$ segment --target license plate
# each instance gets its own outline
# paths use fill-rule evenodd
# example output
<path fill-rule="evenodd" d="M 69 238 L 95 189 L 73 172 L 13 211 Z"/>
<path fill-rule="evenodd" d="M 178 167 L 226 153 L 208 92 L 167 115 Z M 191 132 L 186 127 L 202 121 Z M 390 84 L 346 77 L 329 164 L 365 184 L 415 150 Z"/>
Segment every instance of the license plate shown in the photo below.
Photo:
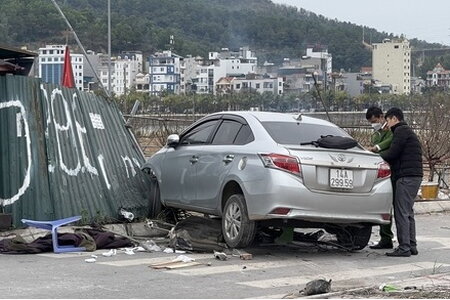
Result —
<path fill-rule="evenodd" d="M 330 187 L 335 188 L 349 189 L 353 189 L 353 171 L 351 170 L 339 169 L 330 169 L 330 174 L 329 181 Z"/>

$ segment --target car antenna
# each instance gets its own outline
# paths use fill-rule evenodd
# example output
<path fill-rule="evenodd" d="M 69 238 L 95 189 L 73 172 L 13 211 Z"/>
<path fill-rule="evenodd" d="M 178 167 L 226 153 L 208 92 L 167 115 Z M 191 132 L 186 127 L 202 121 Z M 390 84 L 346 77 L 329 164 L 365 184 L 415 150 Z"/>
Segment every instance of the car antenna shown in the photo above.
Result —
<path fill-rule="evenodd" d="M 318 95 L 321 101 L 326 113 L 328 120 L 328 121 L 332 122 L 328 112 L 328 109 L 323 99 L 319 89 L 317 81 L 315 75 L 316 72 L 313 72 L 312 75 L 314 81 L 314 85 L 316 89 Z M 323 80 L 327 80 L 326 78 Z"/>

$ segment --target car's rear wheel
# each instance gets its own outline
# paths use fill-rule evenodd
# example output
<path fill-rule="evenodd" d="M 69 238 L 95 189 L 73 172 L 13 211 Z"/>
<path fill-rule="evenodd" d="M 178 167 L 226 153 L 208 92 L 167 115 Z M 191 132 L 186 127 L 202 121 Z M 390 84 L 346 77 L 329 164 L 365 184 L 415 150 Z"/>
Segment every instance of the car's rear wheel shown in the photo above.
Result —
<path fill-rule="evenodd" d="M 244 196 L 241 194 L 234 194 L 229 197 L 226 202 L 222 218 L 222 231 L 225 241 L 230 248 L 244 248 L 250 245 L 254 241 L 256 230 L 256 222 L 249 220 L 247 209 Z"/>
<path fill-rule="evenodd" d="M 343 227 L 335 232 L 337 239 L 338 243 L 342 246 L 354 250 L 360 250 L 366 247 L 370 239 L 372 228 L 372 226 L 368 224 L 363 224 L 359 225 L 350 225 Z"/>

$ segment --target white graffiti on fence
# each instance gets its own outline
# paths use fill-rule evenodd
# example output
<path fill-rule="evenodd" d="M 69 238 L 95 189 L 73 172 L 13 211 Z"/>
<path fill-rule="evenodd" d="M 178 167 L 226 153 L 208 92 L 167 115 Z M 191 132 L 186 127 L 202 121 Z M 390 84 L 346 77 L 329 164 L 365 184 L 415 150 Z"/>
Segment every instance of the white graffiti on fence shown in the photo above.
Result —
<path fill-rule="evenodd" d="M 21 186 L 18 190 L 16 194 L 15 194 L 9 198 L 0 198 L 1 205 L 8 205 L 12 204 L 20 198 L 25 192 L 28 188 L 30 184 L 31 170 L 32 158 L 31 145 L 31 141 L 28 122 L 27 121 L 27 117 L 25 108 L 19 100 L 13 100 L 15 101 L 0 102 L 0 109 L 14 108 L 18 108 L 20 111 L 21 120 L 17 122 L 23 123 L 23 128 L 21 124 L 20 128 L 16 128 L 22 132 L 22 127 L 26 133 L 22 136 L 26 138 L 27 162 L 27 166 L 25 171 L 25 175 Z"/>
<path fill-rule="evenodd" d="M 51 138 L 49 130 L 53 123 L 56 138 L 58 162 L 56 166 L 48 162 L 48 172 L 54 174 L 57 167 L 70 176 L 78 176 L 80 172 L 83 173 L 87 172 L 93 175 L 100 176 L 98 170 L 91 162 L 86 151 L 85 136 L 88 130 L 79 123 L 76 116 L 77 93 L 73 93 L 70 106 L 61 89 L 57 88 L 51 91 L 50 102 L 48 97 L 48 93 L 43 84 L 41 84 L 40 88 L 44 98 L 43 105 L 46 105 L 45 110 L 47 114 L 46 122 L 45 137 L 47 139 Z M 20 198 L 30 186 L 31 180 L 32 152 L 30 130 L 28 122 L 26 109 L 20 100 L 12 100 L 14 101 L 0 102 L 0 109 L 19 109 L 16 115 L 17 137 L 26 139 L 27 163 L 24 178 L 22 184 L 16 193 L 8 198 L 0 198 L 0 205 L 8 205 L 12 204 Z M 131 168 L 131 177 L 136 176 L 136 172 L 135 167 L 140 167 L 139 161 L 135 158 L 131 158 L 127 156 L 121 156 L 127 173 L 127 178 L 130 178 L 129 168 Z M 111 185 L 106 170 L 104 156 L 100 153 L 97 157 L 98 164 L 100 168 L 102 177 L 107 188 L 111 190 Z M 73 168 L 69 168 L 64 160 L 65 149 L 70 149 L 75 152 L 69 157 L 74 157 L 76 166 Z M 90 117 L 95 120 L 94 129 L 105 130 L 100 114 L 89 113 Z M 63 107 L 63 113 L 56 113 L 56 107 Z M 66 147 L 69 140 L 71 147 Z M 59 118 L 57 122 L 55 117 L 57 114 Z M 65 123 L 61 121 L 65 119 Z"/>

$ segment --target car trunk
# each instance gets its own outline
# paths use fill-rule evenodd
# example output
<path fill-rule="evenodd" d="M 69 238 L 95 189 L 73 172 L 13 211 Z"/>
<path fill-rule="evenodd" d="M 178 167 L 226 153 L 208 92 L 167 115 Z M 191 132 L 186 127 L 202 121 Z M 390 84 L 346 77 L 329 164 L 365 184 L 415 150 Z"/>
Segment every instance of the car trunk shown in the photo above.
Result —
<path fill-rule="evenodd" d="M 378 170 L 378 166 L 382 161 L 379 156 L 369 154 L 361 150 L 345 150 L 308 147 L 289 147 L 285 147 L 290 151 L 291 155 L 298 157 L 301 165 L 301 170 L 304 184 L 309 190 L 349 193 L 369 193 L 372 189 L 377 180 Z"/>

